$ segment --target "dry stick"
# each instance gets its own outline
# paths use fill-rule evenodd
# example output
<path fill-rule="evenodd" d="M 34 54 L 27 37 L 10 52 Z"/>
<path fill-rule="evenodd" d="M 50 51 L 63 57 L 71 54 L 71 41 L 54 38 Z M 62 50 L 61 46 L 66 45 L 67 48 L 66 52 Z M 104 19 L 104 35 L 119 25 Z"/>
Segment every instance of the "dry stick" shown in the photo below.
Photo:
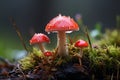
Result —
<path fill-rule="evenodd" d="M 86 34 L 88 41 L 90 45 L 91 51 L 92 49 L 92 45 L 89 34 L 88 33 L 88 29 L 86 25 L 85 28 L 82 28 L 81 26 L 81 30 L 84 31 L 82 32 Z"/>
<path fill-rule="evenodd" d="M 14 65 L 10 63 L 7 59 L 4 59 L 4 58 L 0 56 L 0 61 L 1 61 L 10 66 L 14 66 Z"/>
<path fill-rule="evenodd" d="M 110 78 L 110 80 L 113 80 L 114 74 L 113 72 Z"/>
<path fill-rule="evenodd" d="M 118 31 L 120 28 L 120 15 L 118 16 L 116 16 L 116 27 Z"/>
<path fill-rule="evenodd" d="M 118 32 L 118 36 L 120 33 L 120 15 L 119 15 L 117 16 L 116 17 L 116 28 Z"/>
<path fill-rule="evenodd" d="M 89 34 L 88 33 L 88 28 L 86 26 L 85 31 L 85 33 L 87 37 L 88 41 L 90 45 L 91 51 L 92 49 L 92 45 Z"/>
<path fill-rule="evenodd" d="M 117 80 L 119 80 L 119 65 L 118 63 L 117 70 Z"/>
<path fill-rule="evenodd" d="M 20 67 L 19 63 L 18 65 L 17 63 L 17 67 L 22 74 L 24 79 L 25 80 L 27 80 L 25 75 Z"/>
<path fill-rule="evenodd" d="M 11 17 L 10 16 L 10 20 L 13 26 L 13 27 L 17 33 L 18 37 L 19 37 L 22 44 L 26 51 L 28 52 L 28 50 L 26 46 L 22 36 L 20 30 L 17 26 L 15 20 Z"/>
<path fill-rule="evenodd" d="M 89 34 L 88 33 L 88 29 L 86 25 L 85 32 L 85 33 L 87 37 L 90 47 L 91 51 L 93 51 L 92 46 L 92 45 Z M 90 64 L 91 66 L 91 62 L 90 60 Z"/>

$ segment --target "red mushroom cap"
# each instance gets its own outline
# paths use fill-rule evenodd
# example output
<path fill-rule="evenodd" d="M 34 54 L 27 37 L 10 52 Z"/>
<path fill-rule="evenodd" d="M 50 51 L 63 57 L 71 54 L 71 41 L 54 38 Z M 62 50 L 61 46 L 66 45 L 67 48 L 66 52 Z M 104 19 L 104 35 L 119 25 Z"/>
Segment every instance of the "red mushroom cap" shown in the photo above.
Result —
<path fill-rule="evenodd" d="M 30 41 L 30 44 L 34 44 L 46 42 L 49 43 L 50 41 L 48 37 L 44 34 L 40 33 L 36 34 L 36 32 Z"/>
<path fill-rule="evenodd" d="M 56 17 L 51 20 L 47 25 L 45 30 L 46 32 L 59 31 L 68 31 L 79 30 L 78 24 L 71 18 L 69 17 L 59 15 L 59 16 Z"/>
<path fill-rule="evenodd" d="M 48 57 L 51 56 L 52 56 L 52 52 L 51 52 L 48 51 L 43 54 Z"/>
<path fill-rule="evenodd" d="M 84 47 L 88 47 L 88 43 L 86 41 L 82 40 L 78 40 L 75 44 L 74 46 L 77 47 L 83 48 Z"/>

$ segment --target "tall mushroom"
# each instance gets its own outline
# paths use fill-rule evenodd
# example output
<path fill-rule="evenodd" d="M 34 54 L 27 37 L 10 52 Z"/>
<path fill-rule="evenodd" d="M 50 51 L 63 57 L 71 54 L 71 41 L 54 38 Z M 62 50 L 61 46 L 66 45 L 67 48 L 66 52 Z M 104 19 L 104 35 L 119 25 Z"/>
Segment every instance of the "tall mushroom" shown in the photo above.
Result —
<path fill-rule="evenodd" d="M 57 32 L 58 33 L 57 36 L 57 43 L 58 51 L 58 55 L 63 57 L 68 55 L 68 50 L 66 46 L 66 33 L 69 33 L 75 30 L 75 31 L 79 30 L 78 24 L 71 18 L 66 16 L 62 16 L 60 15 L 56 17 L 51 20 L 46 26 L 45 31 L 48 32 Z"/>
<path fill-rule="evenodd" d="M 44 34 L 40 33 L 36 34 L 36 32 L 32 38 L 31 37 L 30 44 L 38 44 L 41 51 L 43 53 L 46 51 L 44 47 L 43 48 L 43 43 L 46 43 L 44 42 L 49 43 L 50 41 L 50 39 Z"/>

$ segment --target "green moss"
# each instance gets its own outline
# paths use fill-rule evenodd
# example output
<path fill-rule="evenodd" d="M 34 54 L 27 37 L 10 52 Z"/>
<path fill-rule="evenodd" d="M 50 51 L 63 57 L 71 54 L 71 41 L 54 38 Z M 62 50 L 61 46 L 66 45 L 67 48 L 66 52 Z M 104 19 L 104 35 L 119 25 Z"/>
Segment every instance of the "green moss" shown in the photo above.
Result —
<path fill-rule="evenodd" d="M 95 42 L 95 44 L 92 44 L 93 48 L 91 49 L 90 47 L 84 48 L 83 49 L 83 53 L 82 62 L 84 66 L 88 67 L 91 71 L 92 72 L 94 73 L 100 70 L 101 70 L 105 73 L 104 74 L 110 73 L 108 72 L 113 73 L 115 71 L 117 71 L 117 68 L 120 67 L 120 37 L 117 36 L 119 36 L 119 32 L 116 30 L 110 31 L 108 30 L 103 36 L 101 39 L 101 40 Z M 24 58 L 19 61 L 20 65 L 21 63 L 21 68 L 24 70 L 28 70 L 32 69 L 40 63 L 44 64 L 42 63 L 44 62 L 41 61 L 45 61 L 47 59 L 43 54 L 42 52 L 41 54 L 41 51 L 35 48 L 33 48 L 32 52 L 29 54 Z M 70 40 L 68 44 L 67 47 L 68 45 L 69 56 L 66 57 L 68 58 L 62 58 L 56 55 L 57 53 L 57 49 L 52 50 L 51 52 L 53 52 L 53 59 L 54 57 L 52 64 L 45 64 L 48 67 L 52 66 L 53 67 L 59 66 L 63 64 L 65 64 L 75 59 L 78 61 L 78 58 L 75 58 L 74 54 L 80 54 L 80 52 L 79 48 L 78 48 L 74 46 L 74 42 L 70 42 Z"/>
<path fill-rule="evenodd" d="M 33 48 L 33 51 L 30 53 L 24 58 L 19 61 L 20 64 L 22 69 L 24 70 L 28 70 L 35 67 L 35 66 L 39 64 L 39 62 L 41 62 L 42 57 L 43 59 L 43 55 L 41 51 L 36 48 Z"/>
<path fill-rule="evenodd" d="M 100 45 L 98 46 L 111 45 L 115 45 L 120 47 L 120 36 L 119 38 L 120 33 L 119 30 L 106 30 L 106 33 L 104 34 L 103 35 L 101 39 L 102 40 L 97 41 L 96 44 Z"/>

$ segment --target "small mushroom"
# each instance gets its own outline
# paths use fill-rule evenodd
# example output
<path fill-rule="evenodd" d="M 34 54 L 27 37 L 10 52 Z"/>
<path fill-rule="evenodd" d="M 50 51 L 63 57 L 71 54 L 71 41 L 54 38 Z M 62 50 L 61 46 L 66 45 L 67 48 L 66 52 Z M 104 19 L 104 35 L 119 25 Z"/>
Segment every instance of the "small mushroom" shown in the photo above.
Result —
<path fill-rule="evenodd" d="M 83 50 L 81 50 L 85 47 L 88 47 L 88 43 L 86 41 L 82 40 L 78 40 L 78 42 L 77 40 L 74 46 L 79 48 L 80 50 L 80 54 L 76 54 L 75 56 L 77 56 L 79 60 L 80 66 L 82 66 L 81 57 L 82 59 L 83 54 Z"/>
<path fill-rule="evenodd" d="M 30 44 L 38 44 L 41 51 L 43 53 L 46 51 L 43 45 L 43 43 L 46 43 L 44 42 L 49 43 L 50 41 L 50 39 L 44 34 L 40 33 L 36 34 L 36 32 L 30 41 Z"/>
<path fill-rule="evenodd" d="M 43 53 L 45 54 L 44 55 L 48 57 L 51 56 L 52 56 L 52 52 L 47 51 Z"/>
<path fill-rule="evenodd" d="M 58 50 L 57 54 L 62 57 L 69 55 L 68 54 L 68 49 L 66 45 L 66 33 L 69 33 L 75 30 L 75 31 L 79 30 L 78 24 L 71 18 L 69 17 L 59 15 L 59 16 L 56 17 L 51 20 L 46 26 L 45 31 L 48 32 L 57 32 L 57 44 Z"/>
<path fill-rule="evenodd" d="M 47 61 L 50 65 L 53 61 L 53 53 L 49 51 L 45 51 L 47 52 L 44 52 L 44 55 L 47 59 Z"/>

